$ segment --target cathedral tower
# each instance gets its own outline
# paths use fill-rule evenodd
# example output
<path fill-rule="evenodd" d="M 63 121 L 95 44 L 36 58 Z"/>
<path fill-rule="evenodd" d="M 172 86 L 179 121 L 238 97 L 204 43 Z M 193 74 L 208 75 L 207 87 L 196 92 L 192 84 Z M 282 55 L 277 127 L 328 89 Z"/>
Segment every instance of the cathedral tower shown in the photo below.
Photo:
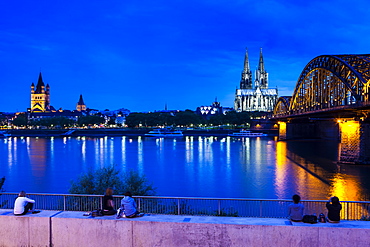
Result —
<path fill-rule="evenodd" d="M 243 68 L 240 84 L 240 89 L 252 89 L 252 73 L 250 69 L 248 53 L 248 52 L 247 48 L 246 51 L 244 61 L 244 70 Z"/>
<path fill-rule="evenodd" d="M 268 74 L 265 70 L 263 58 L 262 49 L 261 47 L 260 54 L 259 63 L 258 68 L 256 72 L 255 78 L 256 78 L 255 82 L 255 86 L 256 88 L 259 87 L 262 89 L 267 89 L 268 87 Z"/>
<path fill-rule="evenodd" d="M 47 83 L 46 88 L 43 81 L 41 72 L 40 72 L 37 85 L 36 84 L 36 89 L 34 83 L 31 84 L 31 112 L 45 112 L 50 110 L 50 87 Z"/>

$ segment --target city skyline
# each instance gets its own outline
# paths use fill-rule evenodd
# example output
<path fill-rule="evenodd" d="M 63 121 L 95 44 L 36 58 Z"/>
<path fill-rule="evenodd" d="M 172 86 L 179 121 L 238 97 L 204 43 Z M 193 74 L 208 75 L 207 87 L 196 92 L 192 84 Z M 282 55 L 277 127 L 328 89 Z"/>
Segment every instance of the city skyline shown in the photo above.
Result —
<path fill-rule="evenodd" d="M 164 109 L 166 104 L 168 109 L 193 110 L 202 105 L 210 105 L 216 97 L 222 106 L 233 107 L 235 89 L 239 86 L 245 51 L 248 47 L 251 69 L 255 70 L 258 64 L 260 47 L 263 51 L 266 70 L 269 74 L 269 86 L 278 88 L 279 96 L 291 96 L 300 73 L 309 61 L 318 55 L 357 54 L 369 54 L 368 16 L 365 0 L 350 4 L 343 1 L 313 1 L 302 3 L 291 1 L 239 1 L 232 3 L 224 1 L 213 2 L 207 1 L 161 1 L 153 2 L 144 0 L 139 3 L 114 1 L 106 4 L 98 1 L 80 1 L 76 3 L 35 1 L 20 3 L 7 2 L 1 10 L 2 18 L 0 27 L 1 39 L 0 43 L 1 87 L 3 94 L 0 111 L 8 112 L 23 111 L 30 107 L 30 85 L 36 82 L 41 71 L 45 83 L 50 85 L 50 104 L 56 108 L 74 110 L 81 93 L 87 107 L 101 110 L 125 108 L 131 111 L 151 111 Z"/>

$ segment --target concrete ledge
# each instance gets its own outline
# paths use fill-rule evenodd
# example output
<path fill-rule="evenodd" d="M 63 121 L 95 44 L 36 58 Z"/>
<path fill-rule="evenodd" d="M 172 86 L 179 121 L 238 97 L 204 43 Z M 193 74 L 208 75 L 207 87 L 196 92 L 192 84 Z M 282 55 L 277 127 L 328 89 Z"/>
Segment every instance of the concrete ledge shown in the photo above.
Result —
<path fill-rule="evenodd" d="M 128 219 L 128 218 L 115 219 L 115 216 L 92 217 L 83 216 L 83 212 L 68 212 L 46 211 L 34 215 L 30 214 L 25 216 L 13 216 L 11 210 L 0 210 L 0 236 L 6 236 L 0 239 L 0 246 L 125 246 L 218 246 L 332 246 L 368 246 L 370 242 L 370 222 L 362 221 L 343 221 L 337 224 L 326 223 L 308 224 L 297 222 L 291 222 L 285 219 L 265 218 L 217 217 L 195 216 L 149 215 L 139 218 Z"/>
<path fill-rule="evenodd" d="M 50 217 L 58 212 L 55 211 L 44 211 L 37 214 L 29 214 L 22 216 L 15 216 L 12 210 L 0 210 L 0 246 L 49 246 L 50 240 Z"/>

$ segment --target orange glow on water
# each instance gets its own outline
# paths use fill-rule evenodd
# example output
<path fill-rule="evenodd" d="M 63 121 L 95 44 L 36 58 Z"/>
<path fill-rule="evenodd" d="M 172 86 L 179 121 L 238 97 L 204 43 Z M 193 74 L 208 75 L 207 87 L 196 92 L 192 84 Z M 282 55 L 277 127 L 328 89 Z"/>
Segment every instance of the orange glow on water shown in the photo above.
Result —
<path fill-rule="evenodd" d="M 287 143 L 282 141 L 280 141 L 276 143 L 276 161 L 275 180 L 275 184 L 277 193 L 279 198 L 283 198 L 284 196 L 285 189 L 286 183 L 286 178 L 287 150 Z"/>
<path fill-rule="evenodd" d="M 360 196 L 362 192 L 362 190 L 360 187 L 359 181 L 355 179 L 350 177 L 346 177 L 342 174 L 340 173 L 336 173 L 332 180 L 330 191 L 331 195 L 329 196 L 337 196 L 340 200 L 345 201 L 355 201 L 360 200 Z"/>

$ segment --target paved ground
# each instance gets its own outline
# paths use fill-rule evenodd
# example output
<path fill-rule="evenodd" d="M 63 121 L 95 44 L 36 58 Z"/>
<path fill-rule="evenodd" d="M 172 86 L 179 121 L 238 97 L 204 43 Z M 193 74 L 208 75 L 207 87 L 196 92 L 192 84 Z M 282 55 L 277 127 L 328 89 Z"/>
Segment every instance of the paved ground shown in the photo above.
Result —
<path fill-rule="evenodd" d="M 204 216 L 197 216 L 185 215 L 181 216 L 173 215 L 162 215 L 146 214 L 145 216 L 137 218 L 124 218 L 116 219 L 115 215 L 111 216 L 94 217 L 90 216 L 83 216 L 84 212 L 58 211 L 50 211 L 44 210 L 37 214 L 28 214 L 24 216 L 13 216 L 16 217 L 44 217 L 67 218 L 77 218 L 90 220 L 99 219 L 105 220 L 132 221 L 142 221 L 165 222 L 188 223 L 220 224 L 247 225 L 265 225 L 284 226 L 289 225 L 301 227 L 321 227 L 344 228 L 351 228 L 370 229 L 370 221 L 352 221 L 344 220 L 339 223 L 321 223 L 311 224 L 299 222 L 292 222 L 286 219 L 274 218 L 257 218 L 235 217 L 226 217 Z M 0 208 L 0 216 L 12 216 L 14 211 Z"/>

